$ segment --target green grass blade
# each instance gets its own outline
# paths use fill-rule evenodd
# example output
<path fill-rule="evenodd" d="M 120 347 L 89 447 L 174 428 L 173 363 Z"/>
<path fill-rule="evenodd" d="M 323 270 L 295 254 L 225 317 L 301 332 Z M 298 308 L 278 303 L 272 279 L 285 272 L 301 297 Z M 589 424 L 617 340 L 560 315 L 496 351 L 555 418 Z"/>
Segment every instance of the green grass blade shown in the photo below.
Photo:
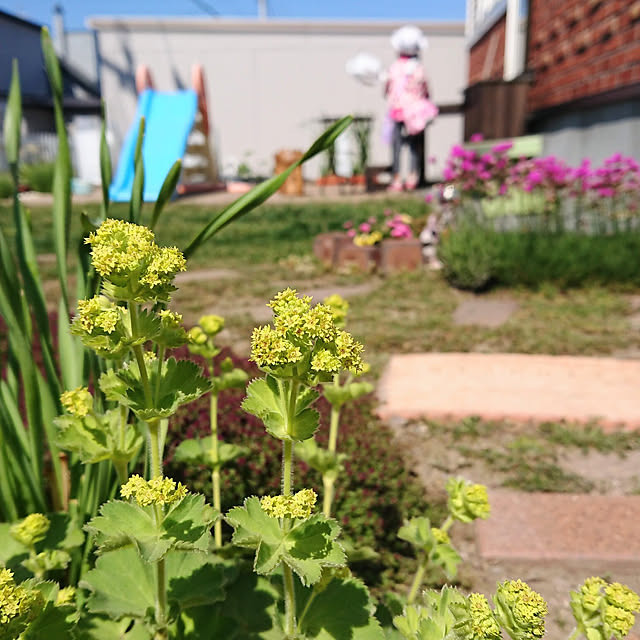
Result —
<path fill-rule="evenodd" d="M 103 104 L 102 126 L 101 128 L 100 151 L 100 163 L 101 185 L 103 202 L 101 211 L 102 219 L 107 218 L 110 201 L 109 194 L 109 189 L 112 179 L 112 167 L 110 153 L 106 138 L 106 121 Z"/>
<path fill-rule="evenodd" d="M 179 158 L 171 167 L 164 181 L 154 207 L 151 220 L 150 227 L 153 231 L 156 225 L 160 215 L 166 205 L 174 194 L 180 175 L 182 164 L 181 160 Z"/>
<path fill-rule="evenodd" d="M 70 153 L 64 118 L 62 101 L 63 97 L 63 86 L 60 65 L 47 29 L 43 27 L 41 37 L 41 45 L 47 73 L 53 96 L 55 121 L 58 140 L 58 146 L 54 172 L 53 193 L 53 225 L 56 260 L 61 290 L 61 296 L 68 314 L 68 295 L 67 284 L 68 280 L 67 259 L 68 241 L 71 216 L 71 189 L 70 184 L 72 171 Z"/>
<path fill-rule="evenodd" d="M 19 74 L 18 69 L 18 61 L 14 59 L 12 65 L 12 73 L 9 94 L 6 106 L 3 128 L 4 138 L 4 144 L 7 161 L 14 176 L 14 180 L 17 181 L 19 158 L 22 111 Z"/>
<path fill-rule="evenodd" d="M 183 252 L 188 259 L 202 244 L 235 219 L 247 213 L 264 202 L 279 189 L 293 170 L 311 158 L 332 146 L 335 140 L 350 124 L 353 118 L 350 116 L 346 116 L 331 126 L 312 144 L 299 161 L 295 162 L 282 173 L 267 180 L 258 185 L 224 209 L 210 221 L 204 227 L 191 242 Z"/>
<path fill-rule="evenodd" d="M 58 348 L 61 371 L 62 383 L 62 387 L 67 390 L 74 389 L 84 384 L 83 371 L 84 351 L 82 345 L 77 337 L 71 334 L 69 317 L 62 301 L 59 301 L 58 312 Z"/>
<path fill-rule="evenodd" d="M 139 125 L 138 134 L 134 156 L 134 177 L 130 204 L 129 221 L 138 224 L 140 220 L 144 194 L 144 166 L 142 154 L 142 147 L 144 138 L 145 126 L 145 118 L 141 117 Z"/>

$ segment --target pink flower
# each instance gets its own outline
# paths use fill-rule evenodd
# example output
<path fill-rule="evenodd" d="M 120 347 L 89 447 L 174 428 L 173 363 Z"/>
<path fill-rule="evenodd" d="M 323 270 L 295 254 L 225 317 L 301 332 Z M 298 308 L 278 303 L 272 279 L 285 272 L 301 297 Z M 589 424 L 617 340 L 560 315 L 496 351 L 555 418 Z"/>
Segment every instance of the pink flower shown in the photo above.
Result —
<path fill-rule="evenodd" d="M 433 194 L 431 193 L 427 193 L 425 196 L 424 201 L 427 203 L 431 203 L 433 200 Z"/>
<path fill-rule="evenodd" d="M 354 238 L 356 235 L 356 231 L 353 229 L 349 229 L 351 230 L 347 231 L 347 236 L 350 238 Z"/>
<path fill-rule="evenodd" d="M 501 196 L 506 194 L 508 190 L 508 188 L 506 184 L 501 184 L 499 188 L 499 195 L 501 195 Z"/>
<path fill-rule="evenodd" d="M 351 229 L 353 226 L 353 222 L 351 221 L 347 221 L 343 224 L 343 228 L 347 229 Z"/>
<path fill-rule="evenodd" d="M 365 222 L 366 223 L 361 223 L 358 228 L 360 232 L 365 233 L 369 233 L 371 230 L 371 226 L 370 224 Z"/>
<path fill-rule="evenodd" d="M 480 142 L 484 140 L 484 137 L 482 133 L 475 133 L 471 135 L 470 140 L 472 142 Z"/>
<path fill-rule="evenodd" d="M 376 217 L 374 216 L 372 216 L 368 218 L 368 223 L 372 225 L 374 225 L 377 221 Z"/>
<path fill-rule="evenodd" d="M 495 153 L 501 153 L 505 152 L 509 150 L 513 147 L 513 143 L 509 141 L 506 142 L 500 143 L 499 143 L 493 146 L 491 150 Z"/>

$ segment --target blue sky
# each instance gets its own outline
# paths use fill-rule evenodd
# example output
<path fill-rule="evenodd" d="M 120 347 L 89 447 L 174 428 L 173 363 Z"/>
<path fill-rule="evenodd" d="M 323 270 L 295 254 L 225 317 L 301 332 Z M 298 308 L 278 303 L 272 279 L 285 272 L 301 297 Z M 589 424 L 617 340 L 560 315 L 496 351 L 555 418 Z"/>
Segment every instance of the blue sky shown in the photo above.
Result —
<path fill-rule="evenodd" d="M 463 20 L 466 0 L 268 0 L 269 15 L 275 18 L 313 18 L 374 20 L 378 19 L 417 20 Z M 258 0 L 57 0 L 64 8 L 67 29 L 82 29 L 88 16 L 103 15 L 205 16 L 216 13 L 222 16 L 256 16 Z M 41 24 L 50 24 L 53 6 L 56 0 L 0 0 L 0 9 Z"/>

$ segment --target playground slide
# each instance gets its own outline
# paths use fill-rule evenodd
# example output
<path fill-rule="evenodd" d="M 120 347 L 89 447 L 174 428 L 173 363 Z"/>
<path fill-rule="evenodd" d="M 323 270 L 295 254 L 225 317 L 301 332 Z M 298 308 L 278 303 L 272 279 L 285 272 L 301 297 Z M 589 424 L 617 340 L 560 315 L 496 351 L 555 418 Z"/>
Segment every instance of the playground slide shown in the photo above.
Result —
<path fill-rule="evenodd" d="M 116 173 L 110 189 L 110 197 L 112 201 L 121 202 L 130 200 L 134 176 L 134 157 L 140 118 L 145 117 L 145 133 L 142 150 L 143 161 L 145 172 L 144 201 L 156 201 L 164 180 L 173 163 L 184 156 L 188 137 L 194 125 L 198 104 L 198 97 L 194 90 L 186 90 L 171 92 L 159 92 L 152 89 L 145 89 L 139 96 L 137 111 L 132 125 L 126 137 L 121 151 Z"/>

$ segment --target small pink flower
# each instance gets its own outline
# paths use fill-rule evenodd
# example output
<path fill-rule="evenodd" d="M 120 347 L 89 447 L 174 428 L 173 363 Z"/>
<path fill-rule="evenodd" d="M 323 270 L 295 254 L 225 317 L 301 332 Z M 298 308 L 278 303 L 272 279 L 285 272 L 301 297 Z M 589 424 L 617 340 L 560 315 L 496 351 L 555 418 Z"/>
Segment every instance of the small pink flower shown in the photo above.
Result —
<path fill-rule="evenodd" d="M 369 233 L 371 230 L 371 226 L 370 224 L 365 222 L 366 223 L 361 223 L 358 228 L 360 232 L 365 233 Z"/>
<path fill-rule="evenodd" d="M 499 195 L 505 195 L 507 192 L 508 188 L 506 184 L 501 184 L 499 188 Z"/>
<path fill-rule="evenodd" d="M 349 229 L 351 230 L 347 231 L 347 236 L 350 238 L 354 238 L 356 235 L 356 231 L 353 229 Z"/>
<path fill-rule="evenodd" d="M 376 217 L 374 216 L 372 216 L 368 218 L 368 223 L 372 225 L 374 225 L 377 221 Z"/>
<path fill-rule="evenodd" d="M 427 193 L 425 196 L 424 201 L 427 203 L 431 203 L 433 200 L 433 194 L 431 193 Z"/>
<path fill-rule="evenodd" d="M 343 228 L 348 229 L 354 228 L 353 227 L 353 222 L 351 221 L 347 221 L 343 224 Z"/>
<path fill-rule="evenodd" d="M 471 135 L 470 140 L 472 142 L 481 142 L 485 139 L 482 133 L 475 133 Z"/>
<path fill-rule="evenodd" d="M 495 153 L 500 153 L 505 152 L 509 150 L 513 147 L 513 143 L 511 142 L 502 142 L 504 143 L 499 143 L 493 146 L 491 150 Z"/>

